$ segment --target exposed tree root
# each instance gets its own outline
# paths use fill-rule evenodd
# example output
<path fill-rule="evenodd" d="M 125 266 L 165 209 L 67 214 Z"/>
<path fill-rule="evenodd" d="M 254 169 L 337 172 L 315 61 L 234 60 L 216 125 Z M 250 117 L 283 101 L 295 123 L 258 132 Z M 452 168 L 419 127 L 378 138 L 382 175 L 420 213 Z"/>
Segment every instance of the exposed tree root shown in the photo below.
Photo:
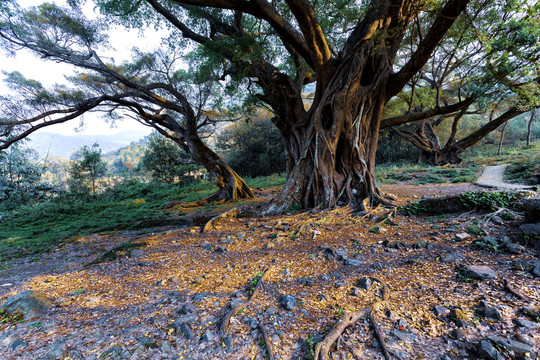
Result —
<path fill-rule="evenodd" d="M 321 342 L 318 343 L 315 348 L 315 355 L 314 360 L 329 360 L 328 353 L 330 349 L 335 342 L 341 335 L 346 328 L 354 324 L 367 316 L 372 309 L 368 307 L 358 311 L 345 313 Z"/>
<path fill-rule="evenodd" d="M 238 212 L 238 208 L 234 208 L 214 217 L 208 221 L 202 229 L 201 232 L 203 233 L 207 232 L 216 227 L 217 223 L 225 221 L 230 220 L 238 216 L 239 210 Z"/>
<path fill-rule="evenodd" d="M 232 317 L 240 312 L 256 297 L 264 283 L 268 277 L 273 267 L 268 267 L 258 280 L 254 288 L 249 290 L 251 291 L 250 296 L 247 302 L 241 303 L 233 307 L 230 303 L 228 307 L 230 309 L 225 315 L 220 325 L 219 334 L 221 341 L 227 333 L 230 323 Z"/>
<path fill-rule="evenodd" d="M 389 350 L 383 337 L 380 329 L 376 321 L 374 320 L 373 315 L 371 310 L 370 310 L 368 315 L 372 327 L 374 331 L 375 336 L 377 339 L 383 352 L 384 356 L 386 360 L 391 360 L 391 356 Z"/>
<path fill-rule="evenodd" d="M 328 353 L 333 345 L 341 336 L 347 327 L 354 325 L 355 323 L 364 318 L 369 318 L 374 329 L 374 332 L 383 350 L 384 355 L 387 360 L 391 360 L 390 354 L 392 354 L 399 359 L 399 357 L 392 353 L 387 347 L 379 327 L 373 319 L 372 312 L 388 301 L 390 297 L 390 290 L 387 286 L 383 286 L 382 293 L 382 301 L 377 302 L 366 308 L 353 312 L 348 312 L 343 315 L 323 340 L 316 345 L 314 360 L 328 360 L 329 358 Z"/>
<path fill-rule="evenodd" d="M 271 347 L 271 342 L 267 332 L 263 325 L 260 323 L 258 323 L 258 328 L 260 329 L 268 356 L 268 360 L 274 360 L 274 356 Z"/>
<path fill-rule="evenodd" d="M 527 300 L 527 298 L 515 290 L 511 285 L 505 277 L 503 280 L 503 286 L 504 290 L 515 296 L 519 299 L 523 300 Z"/>

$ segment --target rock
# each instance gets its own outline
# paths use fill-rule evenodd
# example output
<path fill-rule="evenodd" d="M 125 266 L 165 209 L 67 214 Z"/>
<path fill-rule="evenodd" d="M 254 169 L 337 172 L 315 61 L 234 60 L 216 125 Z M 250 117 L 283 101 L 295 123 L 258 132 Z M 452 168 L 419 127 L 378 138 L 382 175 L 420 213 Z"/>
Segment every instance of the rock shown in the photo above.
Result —
<path fill-rule="evenodd" d="M 240 306 L 246 302 L 242 299 L 236 298 L 232 300 L 231 299 L 230 307 L 233 308 L 237 308 L 235 307 Z"/>
<path fill-rule="evenodd" d="M 11 345 L 12 350 L 15 351 L 20 348 L 22 347 L 26 347 L 27 345 L 28 344 L 24 341 L 19 339 L 16 339 Z"/>
<path fill-rule="evenodd" d="M 540 277 L 540 265 L 536 265 L 538 266 L 534 267 L 532 271 L 531 271 L 533 275 L 538 276 L 536 277 Z"/>
<path fill-rule="evenodd" d="M 482 280 L 485 279 L 492 279 L 496 278 L 497 274 L 494 270 L 487 266 L 470 265 L 472 266 L 468 266 L 463 269 L 463 275 L 470 278 Z"/>
<path fill-rule="evenodd" d="M 360 288 L 365 290 L 369 290 L 372 285 L 373 285 L 374 281 L 373 279 L 369 278 L 362 278 L 358 280 L 357 280 L 356 284 L 354 285 Z"/>
<path fill-rule="evenodd" d="M 434 308 L 434 311 L 436 315 L 437 316 L 442 317 L 440 316 L 445 316 L 449 315 L 451 311 L 447 308 L 443 306 L 436 305 Z"/>
<path fill-rule="evenodd" d="M 200 320 L 200 323 L 204 325 L 213 323 L 216 319 L 216 317 L 212 315 L 207 315 L 205 316 L 201 316 L 199 320 Z"/>
<path fill-rule="evenodd" d="M 524 235 L 531 236 L 540 236 L 540 223 L 530 223 L 526 224 L 523 224 L 518 227 L 522 231 Z"/>
<path fill-rule="evenodd" d="M 158 348 L 158 345 L 155 339 L 152 338 L 147 336 L 141 336 L 136 340 L 146 348 L 150 349 L 154 349 Z"/>
<path fill-rule="evenodd" d="M 452 309 L 450 312 L 449 317 L 455 321 L 462 320 L 466 320 L 467 316 L 459 309 Z"/>
<path fill-rule="evenodd" d="M 481 241 L 483 241 L 485 243 L 489 244 L 493 246 L 497 246 L 498 245 L 500 241 L 497 238 L 489 236 L 484 236 Z"/>
<path fill-rule="evenodd" d="M 516 320 L 515 318 L 515 323 L 519 326 L 524 327 L 530 329 L 534 329 L 538 327 L 538 323 L 532 321 L 526 320 L 528 319 L 517 318 Z"/>
<path fill-rule="evenodd" d="M 417 336 L 410 332 L 406 332 L 394 330 L 390 332 L 390 334 L 399 340 L 407 344 L 412 344 L 417 338 Z"/>
<path fill-rule="evenodd" d="M 24 319 L 27 320 L 39 317 L 46 313 L 47 309 L 51 305 L 51 301 L 42 294 L 31 290 L 26 290 L 7 298 L 6 302 L 0 306 L 0 308 L 4 308 L 9 315 L 11 315 L 18 312 L 24 314 Z"/>
<path fill-rule="evenodd" d="M 204 292 L 197 294 L 193 296 L 193 300 L 196 302 L 198 302 L 202 300 L 204 298 L 209 295 L 209 292 Z"/>
<path fill-rule="evenodd" d="M 225 335 L 223 339 L 223 343 L 228 350 L 231 351 L 233 349 L 232 336 L 230 335 Z"/>
<path fill-rule="evenodd" d="M 534 320 L 536 320 L 536 318 L 540 318 L 540 310 L 532 306 L 525 306 L 520 309 L 520 312 Z"/>
<path fill-rule="evenodd" d="M 279 310 L 275 307 L 271 306 L 267 308 L 265 312 L 266 313 L 270 315 L 276 314 L 278 311 Z"/>
<path fill-rule="evenodd" d="M 65 351 L 62 349 L 62 345 L 63 345 L 65 341 L 58 341 L 52 345 L 50 349 L 44 356 L 39 359 L 42 360 L 50 360 L 63 359 L 65 355 Z"/>
<path fill-rule="evenodd" d="M 447 263 L 452 262 L 465 260 L 465 256 L 463 254 L 456 252 L 452 252 L 445 254 L 441 259 L 441 260 L 443 263 Z"/>
<path fill-rule="evenodd" d="M 377 226 L 370 229 L 371 234 L 372 233 L 379 234 L 383 233 L 387 231 L 384 227 Z"/>
<path fill-rule="evenodd" d="M 289 295 L 283 295 L 280 300 L 280 304 L 284 309 L 289 310 L 295 309 L 297 305 L 296 300 L 293 296 Z"/>
<path fill-rule="evenodd" d="M 483 339 L 479 343 L 477 347 L 477 352 L 479 356 L 484 357 L 487 359 L 496 360 L 504 360 L 504 358 L 494 346 L 488 341 Z"/>
<path fill-rule="evenodd" d="M 114 346 L 113 346 L 102 353 L 99 358 L 107 359 L 110 355 L 113 358 L 115 358 L 119 356 L 122 352 L 123 349 L 120 346 L 116 345 Z"/>
<path fill-rule="evenodd" d="M 488 319 L 496 320 L 498 321 L 502 321 L 503 319 L 498 309 L 494 308 L 486 308 L 481 311 L 483 316 Z"/>
<path fill-rule="evenodd" d="M 171 345 L 169 341 L 164 341 L 161 346 L 160 348 L 161 352 L 166 354 L 170 352 L 172 349 Z"/>
<path fill-rule="evenodd" d="M 178 312 L 181 314 L 189 314 L 196 313 L 197 309 L 197 308 L 194 304 L 190 303 L 185 303 Z"/>
<path fill-rule="evenodd" d="M 274 344 L 279 344 L 281 340 L 279 335 L 277 334 L 273 334 L 271 337 L 271 342 Z"/>
<path fill-rule="evenodd" d="M 533 198 L 526 198 L 522 200 L 523 211 L 524 210 L 525 211 L 525 215 L 528 220 L 533 221 L 540 221 L 540 197 L 535 197 Z"/>
<path fill-rule="evenodd" d="M 179 327 L 179 331 L 188 339 L 192 339 L 194 335 L 193 331 L 191 327 L 188 323 L 181 323 Z"/>
<path fill-rule="evenodd" d="M 347 258 L 345 259 L 344 260 L 345 264 L 351 266 L 357 266 L 357 267 L 362 265 L 362 262 L 360 260 Z"/>
<path fill-rule="evenodd" d="M 529 345 L 533 348 L 536 344 L 535 340 L 518 333 L 515 333 L 513 337 L 516 341 Z"/>
<path fill-rule="evenodd" d="M 415 249 L 420 249 L 425 248 L 429 249 L 433 247 L 429 242 L 424 241 L 420 241 L 415 243 L 411 246 Z"/>
<path fill-rule="evenodd" d="M 207 250 L 211 250 L 212 246 L 212 244 L 210 242 L 206 241 L 201 245 L 202 248 Z"/>
<path fill-rule="evenodd" d="M 180 333 L 180 332 L 186 335 L 185 331 L 184 333 L 185 326 L 183 326 L 184 324 L 192 322 L 197 318 L 197 314 L 187 314 L 177 319 L 166 327 L 173 329 L 175 333 Z"/>
<path fill-rule="evenodd" d="M 487 338 L 491 341 L 505 347 L 506 349 L 515 353 L 519 355 L 528 356 L 525 354 L 534 355 L 533 350 L 531 346 L 514 340 L 501 337 L 497 336 L 488 336 Z"/>
<path fill-rule="evenodd" d="M 213 341 L 216 337 L 215 333 L 213 331 L 209 331 L 205 333 L 202 338 L 202 341 L 207 342 Z"/>
<path fill-rule="evenodd" d="M 504 225 L 504 221 L 499 216 L 495 215 L 491 217 L 491 222 L 496 225 Z"/>
<path fill-rule="evenodd" d="M 306 286 L 312 286 L 314 285 L 314 281 L 310 279 L 302 278 L 301 278 L 297 280 L 300 284 L 301 283 Z"/>
<path fill-rule="evenodd" d="M 452 337 L 457 340 L 464 341 L 468 340 L 467 339 L 467 332 L 462 328 L 458 328 L 452 331 Z"/>
<path fill-rule="evenodd" d="M 468 233 L 458 233 L 454 235 L 456 236 L 455 237 L 456 241 L 462 241 L 467 239 L 471 237 Z"/>
<path fill-rule="evenodd" d="M 512 243 L 508 243 L 505 245 L 505 249 L 510 253 L 515 254 L 519 254 L 523 253 L 524 249 L 525 248 L 521 245 Z"/>

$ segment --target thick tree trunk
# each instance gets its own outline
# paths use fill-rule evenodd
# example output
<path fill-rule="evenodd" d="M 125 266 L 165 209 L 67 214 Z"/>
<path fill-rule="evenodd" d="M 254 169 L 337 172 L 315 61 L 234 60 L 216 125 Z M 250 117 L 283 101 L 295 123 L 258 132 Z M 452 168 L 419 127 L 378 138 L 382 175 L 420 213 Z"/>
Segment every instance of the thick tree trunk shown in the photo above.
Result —
<path fill-rule="evenodd" d="M 232 200 L 249 199 L 254 197 L 249 187 L 241 177 L 216 153 L 205 144 L 200 138 L 197 133 L 186 135 L 186 142 L 190 153 L 194 161 L 203 166 L 214 178 L 219 189 L 216 193 L 207 199 L 209 201 Z"/>
<path fill-rule="evenodd" d="M 289 206 L 297 204 L 305 208 L 329 208 L 348 204 L 357 208 L 365 207 L 367 198 L 370 205 L 387 202 L 377 187 L 373 173 L 380 121 L 385 100 L 385 90 L 388 72 L 386 67 L 389 62 L 369 56 L 369 51 L 365 48 L 348 59 L 359 66 L 344 66 L 337 69 L 321 99 L 320 104 L 304 114 L 304 121 L 296 122 L 289 132 L 282 131 L 285 141 L 291 167 L 285 187 L 269 204 L 266 213 L 277 213 L 285 211 Z"/>

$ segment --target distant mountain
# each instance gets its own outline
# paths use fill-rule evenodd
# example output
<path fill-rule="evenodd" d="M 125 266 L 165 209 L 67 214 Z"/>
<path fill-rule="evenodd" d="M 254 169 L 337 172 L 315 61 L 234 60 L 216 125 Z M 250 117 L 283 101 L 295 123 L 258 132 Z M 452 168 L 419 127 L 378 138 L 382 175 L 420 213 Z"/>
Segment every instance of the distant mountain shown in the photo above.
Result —
<path fill-rule="evenodd" d="M 78 150 L 82 145 L 91 146 L 97 142 L 104 153 L 108 153 L 119 149 L 137 141 L 148 134 L 144 132 L 134 131 L 124 131 L 110 135 L 63 135 L 46 132 L 33 134 L 26 144 L 29 148 L 35 149 L 39 154 L 40 158 L 44 158 L 48 155 L 69 159 L 74 152 Z"/>

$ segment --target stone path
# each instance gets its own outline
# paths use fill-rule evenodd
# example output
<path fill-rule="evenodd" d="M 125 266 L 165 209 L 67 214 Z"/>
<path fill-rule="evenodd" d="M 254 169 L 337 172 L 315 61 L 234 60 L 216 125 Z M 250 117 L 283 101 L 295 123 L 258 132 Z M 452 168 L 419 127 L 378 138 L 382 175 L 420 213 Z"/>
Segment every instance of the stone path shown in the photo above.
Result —
<path fill-rule="evenodd" d="M 504 173 L 506 168 L 509 164 L 503 164 L 505 165 L 489 166 L 485 167 L 481 175 L 475 183 L 477 185 L 485 187 L 504 189 L 514 190 L 518 190 L 535 189 L 535 186 L 520 184 L 508 183 L 504 181 Z"/>

